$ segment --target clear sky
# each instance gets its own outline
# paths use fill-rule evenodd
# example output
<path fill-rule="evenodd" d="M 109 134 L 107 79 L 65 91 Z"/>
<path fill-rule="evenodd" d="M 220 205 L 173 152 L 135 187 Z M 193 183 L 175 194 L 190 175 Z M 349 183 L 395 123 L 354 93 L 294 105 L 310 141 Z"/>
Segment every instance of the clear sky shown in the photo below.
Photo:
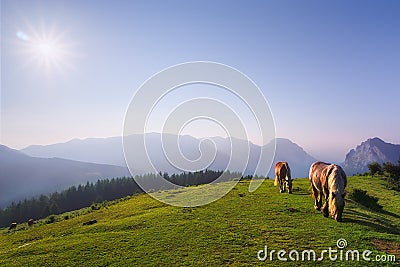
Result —
<path fill-rule="evenodd" d="M 22 148 L 32 144 L 45 144 L 67 141 L 74 138 L 121 136 L 125 111 L 135 91 L 150 76 L 171 65 L 194 60 L 214 61 L 229 65 L 248 75 L 261 89 L 269 103 L 275 119 L 277 136 L 291 139 L 315 157 L 323 160 L 341 162 L 348 150 L 368 138 L 377 136 L 388 142 L 400 143 L 400 48 L 400 1 L 165 1 L 23 1 L 1 0 L 1 130 L 0 143 L 15 148 Z M 197 136 L 220 134 L 218 130 L 192 133 Z M 192 129 L 201 129 L 197 124 Z"/>

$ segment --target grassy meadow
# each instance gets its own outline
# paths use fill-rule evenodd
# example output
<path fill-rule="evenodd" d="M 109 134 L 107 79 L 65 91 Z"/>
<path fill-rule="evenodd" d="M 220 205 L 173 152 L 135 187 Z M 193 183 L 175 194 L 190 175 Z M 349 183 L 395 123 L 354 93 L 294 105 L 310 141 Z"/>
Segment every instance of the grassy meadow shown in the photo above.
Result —
<path fill-rule="evenodd" d="M 293 183 L 293 194 L 281 194 L 271 180 L 266 180 L 259 189 L 252 193 L 248 192 L 249 181 L 240 181 L 232 191 L 221 199 L 205 206 L 193 208 L 181 208 L 165 205 L 144 194 L 136 195 L 98 209 L 87 208 L 73 213 L 58 215 L 54 223 L 46 223 L 43 219 L 30 228 L 25 224 L 18 225 L 17 231 L 10 231 L 6 228 L 0 229 L 0 266 L 243 266 L 266 265 L 275 266 L 282 264 L 289 266 L 316 265 L 311 261 L 278 261 L 276 253 L 273 260 L 259 261 L 256 253 L 267 245 L 269 250 L 299 250 L 314 249 L 319 257 L 321 250 L 330 248 L 337 249 L 336 242 L 340 237 L 346 239 L 348 244 L 345 249 L 372 250 L 370 258 L 374 260 L 375 255 L 396 254 L 397 263 L 336 260 L 335 265 L 342 266 L 390 266 L 399 264 L 400 254 L 400 197 L 398 192 L 385 189 L 383 181 L 375 177 L 349 177 L 347 191 L 357 188 L 367 190 L 368 194 L 379 198 L 379 204 L 383 206 L 382 211 L 372 211 L 347 198 L 342 223 L 323 217 L 321 213 L 313 209 L 313 201 L 310 195 L 308 179 L 295 179 Z M 160 194 L 183 196 L 192 187 L 178 192 L 170 191 L 160 192 Z M 334 263 L 325 258 L 319 265 L 330 266 Z M 96 224 L 83 226 L 83 223 L 95 219 Z"/>

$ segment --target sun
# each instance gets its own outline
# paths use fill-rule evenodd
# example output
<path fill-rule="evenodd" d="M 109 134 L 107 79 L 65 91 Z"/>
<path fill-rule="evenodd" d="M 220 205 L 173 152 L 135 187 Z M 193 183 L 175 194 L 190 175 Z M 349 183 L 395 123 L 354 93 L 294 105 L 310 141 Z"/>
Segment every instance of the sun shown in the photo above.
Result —
<path fill-rule="evenodd" d="M 48 42 L 41 42 L 37 44 L 37 47 L 39 55 L 44 57 L 45 58 L 56 58 L 59 51 L 57 50 L 59 50 L 55 44 Z"/>
<path fill-rule="evenodd" d="M 32 57 L 34 57 L 37 62 L 45 64 L 51 64 L 49 65 L 56 64 L 64 59 L 62 57 L 63 52 L 61 47 L 56 43 L 49 40 L 40 40 L 33 43 L 31 49 Z"/>
<path fill-rule="evenodd" d="M 67 68 L 71 68 L 72 66 L 70 61 L 73 55 L 71 47 L 72 47 L 71 43 L 66 41 L 63 34 L 59 33 L 53 29 L 48 31 L 42 30 L 40 33 L 31 29 L 31 33 L 26 33 L 19 30 L 16 34 L 17 38 L 20 40 L 21 50 L 24 55 L 25 60 L 27 64 L 33 66 L 38 70 L 43 70 L 46 72 L 53 72 L 56 70 L 64 72 Z"/>

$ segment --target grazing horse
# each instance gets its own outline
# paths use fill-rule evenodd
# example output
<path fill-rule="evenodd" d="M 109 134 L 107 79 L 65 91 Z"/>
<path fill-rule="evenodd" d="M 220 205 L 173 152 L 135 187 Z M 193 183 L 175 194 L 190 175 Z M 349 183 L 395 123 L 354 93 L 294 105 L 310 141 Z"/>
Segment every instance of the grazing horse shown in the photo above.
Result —
<path fill-rule="evenodd" d="M 34 226 L 32 225 L 36 222 L 32 219 L 29 219 L 28 221 L 28 225 L 29 227 Z"/>
<path fill-rule="evenodd" d="M 280 192 L 282 193 L 285 192 L 285 187 L 289 188 L 288 189 L 288 193 L 292 195 L 292 183 L 291 172 L 289 166 L 287 162 L 277 162 L 275 168 L 275 172 L 276 176 L 274 184 L 276 187 L 279 183 Z"/>
<path fill-rule="evenodd" d="M 17 225 L 16 221 L 15 223 L 14 221 L 12 224 L 11 222 L 9 229 L 8 228 L 9 231 L 13 229 L 16 229 Z"/>
<path fill-rule="evenodd" d="M 320 211 L 322 206 L 322 212 L 325 217 L 330 216 L 338 222 L 342 221 L 342 215 L 345 204 L 344 198 L 345 196 L 345 188 L 347 184 L 347 177 L 340 165 L 324 163 L 319 161 L 312 164 L 309 173 L 309 177 L 312 188 L 312 196 L 315 200 L 315 204 L 314 208 Z M 322 205 L 322 197 L 326 198 L 323 207 Z"/>

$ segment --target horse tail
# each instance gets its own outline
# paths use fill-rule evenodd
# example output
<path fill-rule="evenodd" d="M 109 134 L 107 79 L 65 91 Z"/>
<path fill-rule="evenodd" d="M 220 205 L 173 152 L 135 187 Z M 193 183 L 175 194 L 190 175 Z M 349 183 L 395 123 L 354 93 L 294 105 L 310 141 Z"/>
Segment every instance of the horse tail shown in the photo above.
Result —
<path fill-rule="evenodd" d="M 274 186 L 277 186 L 279 181 L 278 182 L 278 177 L 277 175 L 274 182 Z"/>
<path fill-rule="evenodd" d="M 287 172 L 286 171 L 286 176 L 288 180 L 291 180 L 291 171 L 288 164 L 286 163 L 288 162 L 283 163 L 285 164 Z"/>

